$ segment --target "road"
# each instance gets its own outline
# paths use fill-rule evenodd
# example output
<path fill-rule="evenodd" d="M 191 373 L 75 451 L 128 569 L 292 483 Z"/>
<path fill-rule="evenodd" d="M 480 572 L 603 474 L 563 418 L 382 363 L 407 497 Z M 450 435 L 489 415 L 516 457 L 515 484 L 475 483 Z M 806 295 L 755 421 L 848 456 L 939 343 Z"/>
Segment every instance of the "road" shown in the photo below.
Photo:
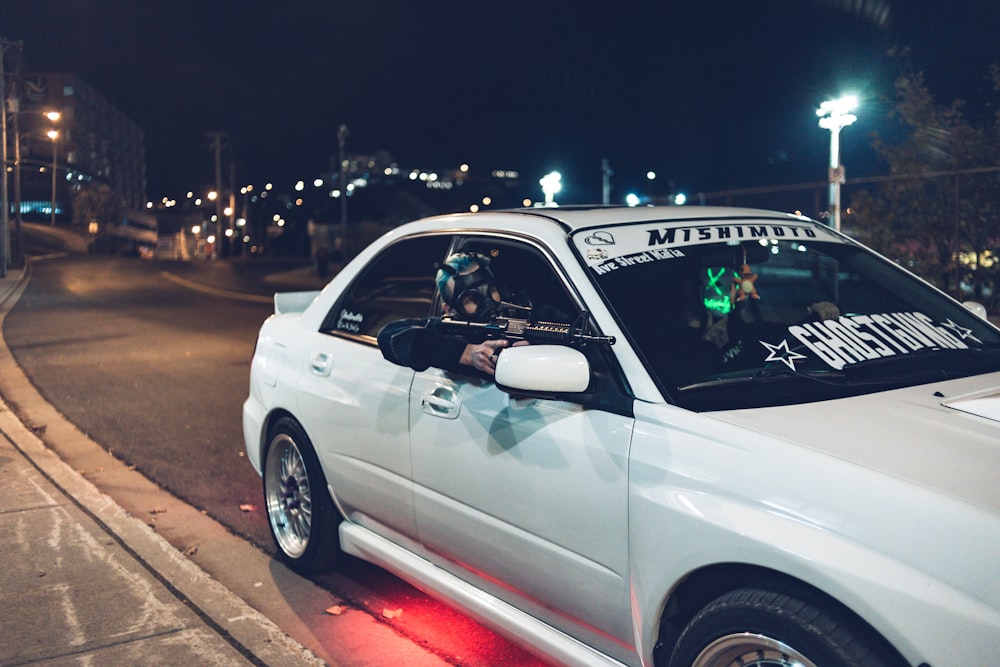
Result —
<path fill-rule="evenodd" d="M 28 285 L 5 321 L 3 335 L 15 360 L 42 395 L 82 431 L 142 474 L 268 553 L 273 552 L 263 512 L 261 482 L 243 454 L 241 407 L 247 391 L 249 364 L 259 324 L 273 311 L 268 295 L 279 289 L 306 289 L 311 278 L 308 273 L 291 271 L 287 282 L 266 277 L 259 264 L 248 262 L 188 263 L 147 261 L 136 258 L 56 255 L 32 261 Z M 405 640 L 424 646 L 448 663 L 467 667 L 542 664 L 526 653 L 377 568 L 349 557 L 340 568 L 313 581 L 373 616 L 405 605 L 410 621 L 397 629 Z M 372 655 L 359 658 L 358 664 L 380 664 L 377 647 Z M 291 267 L 268 266 L 279 273 Z"/>

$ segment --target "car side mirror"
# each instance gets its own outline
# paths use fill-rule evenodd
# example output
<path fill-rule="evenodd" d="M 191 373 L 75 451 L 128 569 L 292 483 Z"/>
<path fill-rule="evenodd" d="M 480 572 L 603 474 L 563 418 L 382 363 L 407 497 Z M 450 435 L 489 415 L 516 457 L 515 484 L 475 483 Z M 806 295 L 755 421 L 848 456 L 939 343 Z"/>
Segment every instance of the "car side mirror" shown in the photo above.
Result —
<path fill-rule="evenodd" d="M 586 391 L 590 383 L 590 365 L 584 354 L 575 348 L 557 345 L 528 345 L 504 348 L 498 357 L 495 373 L 495 382 L 503 389 L 531 392 L 554 393 L 578 393 Z"/>

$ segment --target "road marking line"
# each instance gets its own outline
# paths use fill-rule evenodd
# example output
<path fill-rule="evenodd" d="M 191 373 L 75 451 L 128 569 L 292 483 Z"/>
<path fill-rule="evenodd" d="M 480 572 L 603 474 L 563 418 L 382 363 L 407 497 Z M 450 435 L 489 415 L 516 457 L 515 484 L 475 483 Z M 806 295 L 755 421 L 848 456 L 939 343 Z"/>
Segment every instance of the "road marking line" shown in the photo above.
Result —
<path fill-rule="evenodd" d="M 273 303 L 273 297 L 249 294 L 219 289 L 203 285 L 180 277 L 165 271 L 161 271 L 160 276 L 175 283 L 188 288 L 217 296 L 260 303 Z"/>

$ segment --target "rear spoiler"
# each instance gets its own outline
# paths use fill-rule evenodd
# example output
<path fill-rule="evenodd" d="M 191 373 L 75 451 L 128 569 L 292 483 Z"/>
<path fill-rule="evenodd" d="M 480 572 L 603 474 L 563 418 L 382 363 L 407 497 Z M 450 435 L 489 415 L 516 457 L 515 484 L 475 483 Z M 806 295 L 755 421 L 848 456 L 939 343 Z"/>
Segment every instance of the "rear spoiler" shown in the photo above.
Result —
<path fill-rule="evenodd" d="M 275 314 L 289 313 L 299 313 L 304 311 L 320 293 L 319 289 L 311 291 L 279 292 L 274 294 L 274 310 Z"/>

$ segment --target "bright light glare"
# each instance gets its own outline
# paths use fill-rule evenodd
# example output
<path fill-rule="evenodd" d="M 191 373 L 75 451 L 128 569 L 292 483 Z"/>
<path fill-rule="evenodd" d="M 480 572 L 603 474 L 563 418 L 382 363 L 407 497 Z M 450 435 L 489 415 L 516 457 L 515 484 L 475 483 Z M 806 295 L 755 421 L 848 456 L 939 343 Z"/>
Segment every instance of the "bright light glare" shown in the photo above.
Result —
<path fill-rule="evenodd" d="M 854 123 L 857 119 L 855 115 L 851 113 L 858 105 L 858 98 L 853 95 L 847 95 L 835 100 L 830 100 L 824 101 L 815 113 L 820 117 L 819 126 L 824 129 L 835 130 Z"/>
<path fill-rule="evenodd" d="M 628 193 L 625 198 L 625 201 L 628 206 L 633 207 L 637 206 L 640 202 L 639 196 L 634 193 Z"/>
<path fill-rule="evenodd" d="M 543 177 L 539 182 L 545 194 L 555 194 L 561 191 L 561 174 L 558 172 L 550 172 Z"/>

